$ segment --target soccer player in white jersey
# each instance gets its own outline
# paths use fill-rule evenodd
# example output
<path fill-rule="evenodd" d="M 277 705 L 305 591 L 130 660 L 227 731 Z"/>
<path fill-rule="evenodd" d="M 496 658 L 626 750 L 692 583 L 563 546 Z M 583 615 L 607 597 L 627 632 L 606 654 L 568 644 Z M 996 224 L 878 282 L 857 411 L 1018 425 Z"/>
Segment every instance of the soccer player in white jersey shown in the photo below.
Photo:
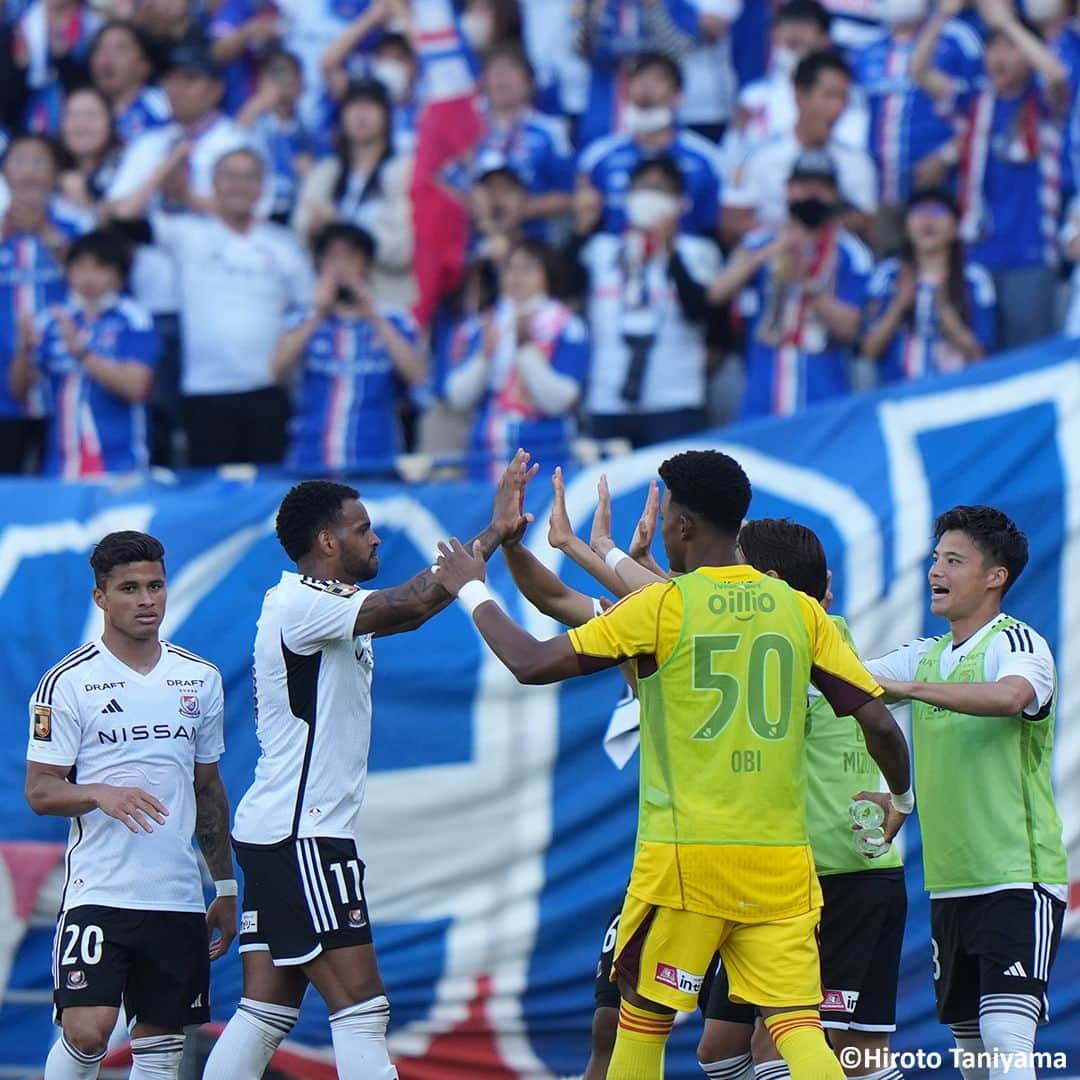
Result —
<path fill-rule="evenodd" d="M 34 812 L 71 818 L 65 880 L 53 952 L 54 1002 L 62 1033 L 46 1060 L 45 1080 L 93 1080 L 123 1004 L 131 1028 L 132 1080 L 175 1080 L 184 1046 L 183 1028 L 209 1019 L 209 961 L 224 954 L 236 932 L 236 888 L 228 837 L 229 807 L 217 763 L 223 749 L 223 700 L 221 675 L 211 663 L 158 637 L 166 605 L 164 550 L 159 540 L 142 532 L 110 533 L 97 544 L 89 560 L 95 576 L 94 601 L 104 614 L 103 634 L 67 656 L 43 675 L 30 702 L 30 730 L 25 795 Z M 198 861 L 190 841 L 194 832 L 219 893 L 206 911 Z"/>
<path fill-rule="evenodd" d="M 1027 538 L 1002 511 L 986 506 L 959 506 L 948 511 L 935 521 L 935 543 L 929 575 L 932 613 L 949 621 L 949 632 L 941 637 L 916 640 L 867 665 L 892 700 L 911 700 L 916 783 L 922 833 L 925 887 L 930 891 L 933 975 L 939 1019 L 951 1028 L 960 1052 L 958 1063 L 967 1080 L 1035 1080 L 1032 1055 L 1037 1024 L 1046 1020 L 1049 972 L 1061 937 L 1068 877 L 1061 825 L 1051 784 L 1051 760 L 1057 679 L 1048 643 L 1032 627 L 1002 612 L 1003 597 L 1029 561 Z"/>
<path fill-rule="evenodd" d="M 254 687 L 260 752 L 254 782 L 237 807 L 232 839 L 245 878 L 240 940 L 244 977 L 243 998 L 207 1062 L 203 1080 L 247 1080 L 261 1076 L 275 1050 L 295 1022 L 309 982 L 328 1006 L 337 1071 L 342 1080 L 390 1080 L 397 1076 L 384 1042 L 390 1009 L 377 965 L 363 886 L 364 868 L 357 845 L 371 731 L 373 638 L 413 630 L 452 602 L 429 568 L 400 586 L 372 591 L 357 586 L 377 575 L 379 538 L 354 488 L 316 479 L 297 485 L 284 497 L 276 521 L 278 539 L 297 569 L 285 572 L 264 599 L 254 647 Z M 520 450 L 500 481 L 492 522 L 476 540 L 486 557 L 525 524 L 520 504 L 528 475 L 528 455 Z"/>

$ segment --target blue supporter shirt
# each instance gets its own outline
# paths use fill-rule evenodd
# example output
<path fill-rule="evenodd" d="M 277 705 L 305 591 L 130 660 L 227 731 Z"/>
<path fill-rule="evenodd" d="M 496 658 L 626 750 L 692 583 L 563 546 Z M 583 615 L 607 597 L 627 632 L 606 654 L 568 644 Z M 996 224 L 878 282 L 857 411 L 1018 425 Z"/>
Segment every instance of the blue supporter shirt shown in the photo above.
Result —
<path fill-rule="evenodd" d="M 277 16 L 277 7 L 271 0 L 225 0 L 217 9 L 209 25 L 209 35 L 212 41 L 229 36 L 252 19 L 261 17 L 271 19 Z M 258 72 L 258 55 L 248 47 L 242 54 L 224 67 L 225 93 L 224 108 L 231 115 L 236 114 L 254 91 Z"/>
<path fill-rule="evenodd" d="M 142 470 L 148 466 L 147 406 L 143 403 L 133 403 L 121 398 L 86 375 L 79 361 L 69 352 L 59 328 L 55 308 L 40 315 L 41 344 L 38 350 L 38 365 L 46 379 L 50 411 L 44 470 L 46 475 L 71 479 Z M 162 347 L 149 313 L 129 298 L 120 298 L 91 320 L 72 302 L 62 306 L 85 337 L 89 352 L 107 359 L 136 362 L 153 370 Z"/>
<path fill-rule="evenodd" d="M 632 173 L 638 163 L 648 157 L 671 156 L 683 175 L 687 208 L 681 220 L 680 231 L 701 235 L 714 236 L 718 225 L 722 190 L 722 165 L 717 145 L 691 131 L 677 130 L 672 145 L 665 150 L 650 154 L 641 148 L 630 135 L 612 135 L 596 141 L 584 149 L 579 158 L 578 169 L 601 194 L 603 199 L 602 231 L 619 234 L 626 228 L 625 203 Z"/>
<path fill-rule="evenodd" d="M 10 395 L 8 375 L 11 361 L 18 344 L 20 318 L 24 316 L 34 317 L 50 305 L 61 302 L 67 296 L 67 286 L 60 263 L 59 252 L 48 246 L 36 235 L 15 233 L 0 238 L 0 419 L 12 419 L 27 416 L 27 405 Z M 65 244 L 92 226 L 92 221 L 85 215 L 56 201 L 49 211 L 49 222 Z M 40 415 L 40 403 L 31 401 L 30 414 Z"/>
<path fill-rule="evenodd" d="M 474 150 L 475 160 L 482 161 L 485 156 L 498 157 L 513 169 L 532 195 L 543 195 L 555 192 L 572 192 L 574 185 L 574 169 L 571 146 L 559 121 L 529 109 L 509 128 L 495 128 L 489 123 L 486 132 Z"/>
<path fill-rule="evenodd" d="M 879 171 L 881 201 L 888 204 L 902 203 L 911 195 L 914 165 L 954 137 L 959 119 L 982 72 L 982 46 L 977 34 L 965 23 L 952 19 L 940 34 L 933 63 L 936 69 L 949 77 L 954 85 L 954 99 L 941 107 L 910 80 L 909 67 L 917 37 L 901 43 L 886 33 L 857 52 L 853 59 L 853 73 L 866 98 L 870 113 L 870 149 Z"/>
<path fill-rule="evenodd" d="M 568 460 L 570 443 L 576 433 L 575 409 L 567 415 L 547 416 L 532 403 L 510 358 L 516 345 L 508 338 L 516 333 L 516 319 L 507 301 L 500 301 L 490 313 L 468 321 L 460 328 L 464 336 L 457 342 L 454 351 L 459 362 L 469 359 L 483 346 L 485 328 L 493 322 L 499 339 L 496 359 L 492 362 L 487 390 L 478 407 L 470 441 L 469 473 L 473 479 L 497 479 L 518 447 L 528 447 L 535 458 L 551 468 Z M 590 357 L 588 336 L 583 321 L 563 304 L 553 300 L 532 318 L 532 340 L 545 352 L 552 370 L 570 377 L 585 387 Z"/>
<path fill-rule="evenodd" d="M 747 380 L 741 415 L 745 419 L 774 415 L 790 415 L 810 405 L 845 395 L 850 389 L 849 372 L 853 346 L 835 341 L 795 289 L 775 283 L 770 265 L 765 264 L 751 280 L 739 301 L 746 324 L 746 358 Z M 810 259 L 821 259 L 821 273 L 833 281 L 831 290 L 836 299 L 864 310 L 872 264 L 870 252 L 858 239 L 842 230 L 835 230 L 833 246 L 823 245 Z M 742 246 L 751 253 L 767 246 L 778 236 L 777 229 L 759 229 L 747 236 Z"/>
<path fill-rule="evenodd" d="M 297 158 L 304 154 L 315 156 L 317 151 L 317 139 L 297 118 L 285 119 L 275 113 L 265 113 L 255 121 L 252 130 L 268 161 L 274 197 L 270 216 L 279 221 L 285 221 L 292 212 L 298 194 L 300 181 L 297 169 Z"/>
<path fill-rule="evenodd" d="M 389 471 L 402 445 L 397 409 L 405 388 L 385 345 L 368 322 L 332 314 L 323 319 L 309 341 L 300 369 L 300 389 L 288 460 L 293 468 L 303 471 Z M 409 315 L 391 308 L 382 312 L 402 335 L 415 345 L 418 340 L 417 327 Z M 291 328 L 299 326 L 311 312 L 299 312 L 292 321 Z"/>
<path fill-rule="evenodd" d="M 166 93 L 156 86 L 148 86 L 143 88 L 135 99 L 115 116 L 115 124 L 118 137 L 125 145 L 144 133 L 165 125 L 171 121 L 171 110 Z"/>
<path fill-rule="evenodd" d="M 964 358 L 948 344 L 941 330 L 936 308 L 937 287 L 922 280 L 917 285 L 915 304 L 910 322 L 900 328 L 876 363 L 880 383 L 893 383 L 960 370 L 965 364 Z M 965 322 L 988 354 L 993 351 L 996 333 L 996 299 L 993 281 L 984 267 L 969 262 L 964 270 L 965 286 L 968 306 Z M 895 293 L 902 264 L 898 258 L 888 258 L 876 268 L 869 282 L 869 329 L 883 316 Z"/>

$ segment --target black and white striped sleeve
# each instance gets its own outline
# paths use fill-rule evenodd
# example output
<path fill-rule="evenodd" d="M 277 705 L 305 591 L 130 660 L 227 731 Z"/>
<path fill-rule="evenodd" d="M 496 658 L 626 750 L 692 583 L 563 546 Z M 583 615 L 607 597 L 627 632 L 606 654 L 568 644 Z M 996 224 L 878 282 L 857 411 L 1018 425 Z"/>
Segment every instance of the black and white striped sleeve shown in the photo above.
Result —
<path fill-rule="evenodd" d="M 79 667 L 98 655 L 95 646 L 88 646 L 70 655 L 43 675 L 29 703 L 29 729 L 27 759 L 44 764 L 75 765 L 82 740 L 82 729 L 79 706 Z"/>
<path fill-rule="evenodd" d="M 1016 624 L 1001 631 L 987 649 L 985 664 L 985 677 L 988 682 L 996 682 L 1009 676 L 1019 676 L 1027 680 L 1032 689 L 1032 698 L 1022 715 L 1031 720 L 1043 720 L 1049 713 L 1055 691 L 1055 665 L 1049 645 L 1042 636 L 1024 624 Z"/>

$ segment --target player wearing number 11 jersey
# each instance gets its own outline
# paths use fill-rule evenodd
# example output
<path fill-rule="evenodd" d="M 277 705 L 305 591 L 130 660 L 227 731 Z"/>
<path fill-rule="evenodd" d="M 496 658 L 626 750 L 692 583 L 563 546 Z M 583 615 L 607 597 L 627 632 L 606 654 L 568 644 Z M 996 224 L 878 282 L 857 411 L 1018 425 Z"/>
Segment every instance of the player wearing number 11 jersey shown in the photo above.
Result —
<path fill-rule="evenodd" d="M 908 749 L 875 684 L 818 604 L 784 584 L 738 562 L 736 538 L 750 501 L 750 482 L 736 461 L 715 451 L 691 451 L 664 462 L 663 537 L 670 567 L 680 577 L 643 588 L 569 634 L 539 643 L 506 617 L 483 591 L 483 563 L 458 546 L 443 547 L 438 573 L 446 588 L 461 595 L 484 639 L 521 682 L 548 683 L 634 661 L 641 703 L 640 805 L 637 850 L 618 932 L 615 963 L 623 998 L 608 1080 L 661 1080 L 665 1045 L 675 1010 L 692 1010 L 712 956 L 719 949 L 728 972 L 732 997 L 757 1005 L 795 1080 L 840 1080 L 843 1070 L 826 1045 L 817 1010 L 821 992 L 816 932 L 822 901 L 805 822 L 806 782 L 803 752 L 807 684 L 813 681 L 838 714 L 856 716 L 893 792 L 909 794 Z M 887 834 L 894 835 L 903 817 L 895 817 Z"/>

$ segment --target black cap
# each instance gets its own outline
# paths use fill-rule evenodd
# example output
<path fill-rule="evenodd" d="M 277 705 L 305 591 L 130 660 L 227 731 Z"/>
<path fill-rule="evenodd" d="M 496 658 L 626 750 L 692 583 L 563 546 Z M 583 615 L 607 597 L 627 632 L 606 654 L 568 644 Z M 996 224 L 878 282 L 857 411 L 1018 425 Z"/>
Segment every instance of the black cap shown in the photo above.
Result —
<path fill-rule="evenodd" d="M 943 206 L 949 210 L 953 217 L 959 220 L 960 216 L 960 207 L 954 195 L 946 187 L 926 187 L 913 192 L 907 202 L 907 210 L 909 211 L 918 205 L 930 203 Z"/>
<path fill-rule="evenodd" d="M 797 180 L 810 179 L 821 180 L 831 183 L 834 187 L 838 185 L 838 176 L 835 164 L 828 152 L 822 149 L 809 149 L 800 152 L 793 165 L 788 180 Z"/>
<path fill-rule="evenodd" d="M 190 70 L 214 79 L 219 79 L 223 77 L 221 69 L 211 56 L 209 50 L 200 44 L 193 42 L 184 42 L 172 48 L 167 56 L 165 67 L 166 73 L 175 70 Z"/>

